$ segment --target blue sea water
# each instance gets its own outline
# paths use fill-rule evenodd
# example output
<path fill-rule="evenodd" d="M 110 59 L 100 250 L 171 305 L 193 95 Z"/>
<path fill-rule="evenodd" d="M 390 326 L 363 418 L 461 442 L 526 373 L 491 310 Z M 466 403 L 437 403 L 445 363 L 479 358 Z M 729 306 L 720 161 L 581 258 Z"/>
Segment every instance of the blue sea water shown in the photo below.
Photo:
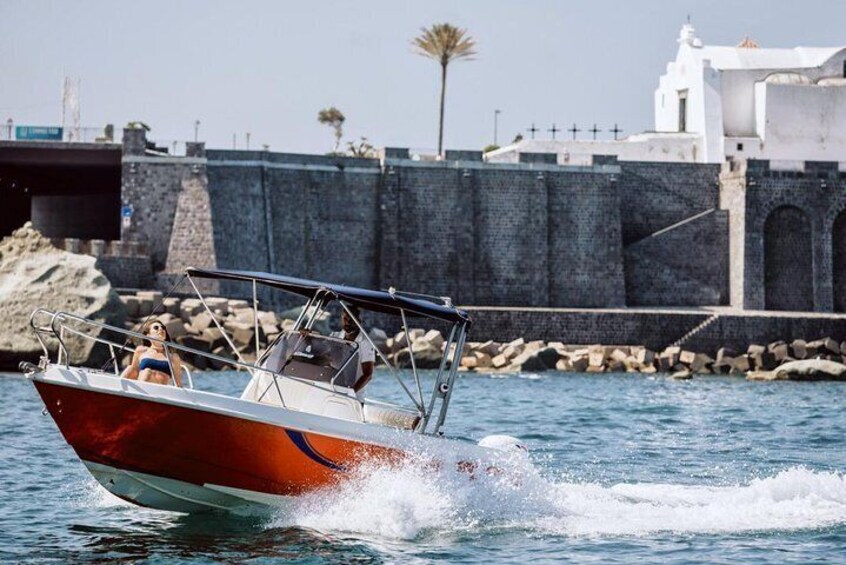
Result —
<path fill-rule="evenodd" d="M 58 431 L 29 381 L 9 375 L 0 381 L 0 560 L 15 562 L 102 562 L 124 559 L 131 562 L 346 563 L 384 563 L 594 562 L 825 563 L 846 561 L 846 383 L 748 382 L 737 378 L 709 377 L 678 382 L 661 376 L 550 374 L 465 375 L 459 378 L 448 423 L 449 433 L 478 439 L 497 432 L 518 436 L 530 446 L 531 458 L 518 480 L 471 480 L 413 466 L 367 469 L 338 490 L 306 498 L 295 510 L 238 515 L 226 514 L 182 515 L 134 507 L 108 494 L 88 475 Z M 234 393 L 247 383 L 236 373 L 204 373 L 196 376 L 198 388 Z M 369 391 L 376 397 L 397 397 L 390 375 L 379 371 Z"/>

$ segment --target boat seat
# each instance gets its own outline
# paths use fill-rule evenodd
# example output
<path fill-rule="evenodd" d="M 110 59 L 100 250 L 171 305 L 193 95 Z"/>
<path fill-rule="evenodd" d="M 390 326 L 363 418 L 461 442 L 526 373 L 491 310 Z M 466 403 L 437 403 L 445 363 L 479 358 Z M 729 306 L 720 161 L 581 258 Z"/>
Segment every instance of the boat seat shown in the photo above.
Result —
<path fill-rule="evenodd" d="M 384 425 L 398 428 L 411 430 L 415 429 L 420 419 L 420 415 L 416 412 L 369 401 L 365 401 L 363 408 L 363 415 L 365 423 L 370 423 Z"/>

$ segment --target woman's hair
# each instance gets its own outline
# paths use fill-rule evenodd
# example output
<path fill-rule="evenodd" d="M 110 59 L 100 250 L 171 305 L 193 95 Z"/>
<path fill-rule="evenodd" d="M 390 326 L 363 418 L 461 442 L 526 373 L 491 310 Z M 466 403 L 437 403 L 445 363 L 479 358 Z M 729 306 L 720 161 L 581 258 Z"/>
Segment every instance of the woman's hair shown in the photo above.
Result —
<path fill-rule="evenodd" d="M 158 323 L 164 328 L 165 336 L 165 341 L 172 341 L 166 326 L 162 321 L 156 318 L 152 318 L 145 321 L 141 328 L 140 334 L 141 333 L 146 336 L 149 332 L 151 327 L 154 323 Z M 143 340 L 143 344 L 147 346 L 151 346 L 152 342 L 148 339 Z"/>

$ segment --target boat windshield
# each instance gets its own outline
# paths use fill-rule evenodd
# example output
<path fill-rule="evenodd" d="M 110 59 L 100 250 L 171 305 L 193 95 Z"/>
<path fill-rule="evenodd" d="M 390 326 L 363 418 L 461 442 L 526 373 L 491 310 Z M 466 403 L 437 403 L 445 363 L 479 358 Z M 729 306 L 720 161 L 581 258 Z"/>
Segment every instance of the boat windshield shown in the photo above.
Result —
<path fill-rule="evenodd" d="M 305 331 L 290 331 L 283 333 L 270 349 L 261 367 L 284 375 L 315 381 L 331 383 L 338 386 L 352 388 L 356 383 L 358 363 L 352 362 L 358 355 L 358 343 Z"/>

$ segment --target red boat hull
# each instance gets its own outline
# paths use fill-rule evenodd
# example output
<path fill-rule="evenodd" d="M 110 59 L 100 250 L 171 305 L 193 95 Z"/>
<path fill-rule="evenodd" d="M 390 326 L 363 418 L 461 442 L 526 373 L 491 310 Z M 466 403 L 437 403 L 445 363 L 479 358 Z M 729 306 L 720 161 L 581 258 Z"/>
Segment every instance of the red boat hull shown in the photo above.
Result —
<path fill-rule="evenodd" d="M 209 484 L 273 495 L 293 496 L 329 486 L 342 479 L 362 461 L 380 459 L 395 461 L 402 457 L 402 452 L 395 449 L 298 430 L 233 416 L 139 398 L 35 381 L 35 386 L 64 437 L 82 460 L 120 470 L 161 477 L 200 486 Z"/>

